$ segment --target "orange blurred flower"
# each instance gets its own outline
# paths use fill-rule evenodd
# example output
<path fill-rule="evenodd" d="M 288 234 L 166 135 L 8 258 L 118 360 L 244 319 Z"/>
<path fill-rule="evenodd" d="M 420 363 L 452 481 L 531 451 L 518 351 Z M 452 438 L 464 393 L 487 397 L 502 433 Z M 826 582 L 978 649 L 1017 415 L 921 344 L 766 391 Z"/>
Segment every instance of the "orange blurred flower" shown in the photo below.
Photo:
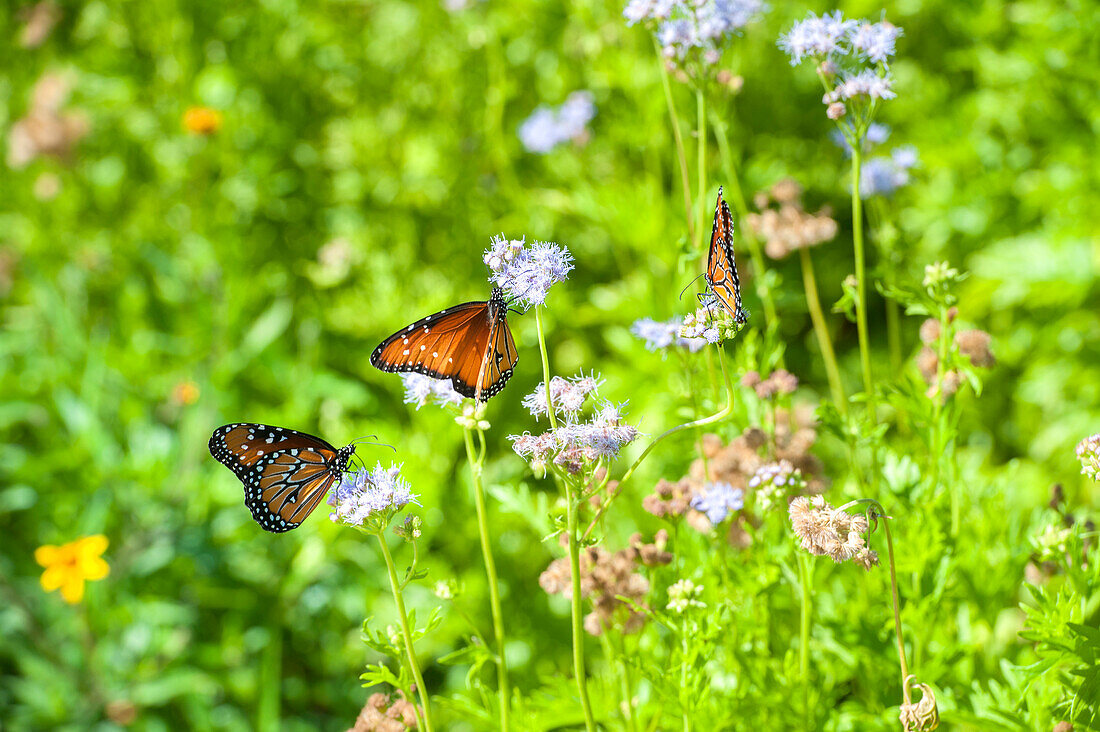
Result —
<path fill-rule="evenodd" d="M 97 580 L 105 578 L 109 572 L 109 565 L 101 556 L 108 546 L 108 539 L 103 535 L 91 535 L 60 546 L 45 545 L 35 549 L 35 561 L 46 568 L 39 581 L 45 591 L 50 592 L 60 588 L 63 599 L 70 604 L 80 603 L 84 594 L 84 584 L 86 580 Z"/>
<path fill-rule="evenodd" d="M 197 401 L 200 395 L 200 389 L 196 383 L 188 380 L 177 383 L 173 388 L 171 398 L 174 403 L 185 406 L 193 404 Z"/>
<path fill-rule="evenodd" d="M 207 107 L 190 107 L 183 116 L 183 127 L 189 132 L 196 134 L 211 135 L 219 131 L 222 125 L 223 117 L 220 111 Z"/>

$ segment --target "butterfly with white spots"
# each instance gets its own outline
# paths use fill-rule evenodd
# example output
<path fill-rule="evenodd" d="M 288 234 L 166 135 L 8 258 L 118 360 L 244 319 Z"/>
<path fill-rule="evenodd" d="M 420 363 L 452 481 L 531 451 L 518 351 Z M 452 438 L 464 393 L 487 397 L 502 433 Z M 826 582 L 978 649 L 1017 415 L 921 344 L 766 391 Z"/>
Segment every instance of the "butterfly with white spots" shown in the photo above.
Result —
<path fill-rule="evenodd" d="M 339 449 L 319 438 L 294 430 L 253 423 L 232 423 L 215 430 L 209 442 L 209 449 L 213 457 L 233 471 L 244 487 L 246 505 L 261 528 L 272 533 L 282 533 L 298 527 L 320 503 L 331 486 L 340 481 L 355 450 L 354 444 Z"/>

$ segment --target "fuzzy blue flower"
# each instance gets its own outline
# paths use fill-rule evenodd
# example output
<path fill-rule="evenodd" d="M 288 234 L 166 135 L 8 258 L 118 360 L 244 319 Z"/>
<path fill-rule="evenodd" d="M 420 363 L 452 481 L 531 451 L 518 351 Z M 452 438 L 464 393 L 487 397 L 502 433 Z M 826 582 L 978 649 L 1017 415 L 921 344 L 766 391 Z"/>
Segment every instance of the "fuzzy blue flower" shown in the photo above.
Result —
<path fill-rule="evenodd" d="M 452 404 L 456 405 L 462 403 L 463 396 L 454 390 L 452 381 L 448 379 L 438 379 L 416 373 L 400 373 L 405 390 L 404 402 L 416 405 L 417 410 L 428 404 L 436 404 L 441 405 Z"/>
<path fill-rule="evenodd" d="M 631 328 L 631 333 L 645 341 L 646 350 L 655 351 L 662 350 L 674 345 L 694 353 L 702 349 L 705 344 L 705 340 L 701 338 L 685 338 L 680 336 L 680 331 L 683 325 L 683 318 L 676 318 L 663 322 L 654 320 L 650 318 L 643 318 L 634 322 Z"/>
<path fill-rule="evenodd" d="M 623 15 L 628 25 L 632 25 L 649 20 L 664 20 L 670 16 L 674 7 L 682 4 L 681 0 L 630 0 L 623 11 Z"/>
<path fill-rule="evenodd" d="M 401 465 L 391 464 L 391 468 L 385 469 L 378 462 L 372 471 L 362 470 L 345 472 L 339 483 L 329 496 L 328 504 L 336 509 L 329 515 L 332 521 L 360 527 L 374 518 L 386 519 L 412 502 L 418 505 L 417 495 L 411 493 L 411 485 L 400 476 Z"/>
<path fill-rule="evenodd" d="M 870 61 L 877 63 L 884 63 L 895 54 L 895 46 L 897 38 L 902 34 L 902 30 L 890 23 L 885 21 L 877 23 L 864 23 L 849 32 L 849 41 L 852 49 Z"/>
<path fill-rule="evenodd" d="M 575 414 L 581 411 L 588 396 L 595 393 L 602 382 L 601 378 L 591 375 L 581 374 L 569 379 L 557 376 L 552 378 L 550 384 L 550 398 L 555 407 L 555 413 L 564 414 Z M 522 404 L 536 418 L 547 415 L 548 411 L 545 382 L 540 382 L 532 393 L 524 397 Z"/>
<path fill-rule="evenodd" d="M 544 304 L 549 290 L 553 284 L 566 280 L 573 267 L 573 258 L 567 249 L 551 242 L 536 242 L 528 246 L 524 240 L 507 240 L 502 236 L 492 238 L 490 247 L 486 250 L 483 258 L 491 273 L 490 280 L 505 291 L 507 295 L 518 300 L 525 308 Z"/>
<path fill-rule="evenodd" d="M 866 198 L 873 196 L 888 196 L 911 181 L 909 170 L 919 162 L 917 151 L 913 146 L 904 146 L 894 150 L 890 157 L 877 156 L 868 159 L 861 167 L 861 197 Z"/>
<path fill-rule="evenodd" d="M 744 494 L 740 488 L 735 488 L 727 482 L 715 482 L 706 485 L 702 494 L 693 497 L 690 504 L 692 508 L 705 514 L 712 525 L 717 525 L 727 519 L 731 512 L 740 510 L 744 504 Z"/>
<path fill-rule="evenodd" d="M 518 132 L 521 142 L 528 151 L 540 154 L 548 153 L 559 145 L 582 136 L 586 131 L 587 124 L 594 118 L 596 112 L 593 94 L 587 91 L 578 91 L 571 94 L 560 107 L 555 109 L 544 105 L 537 108 L 521 125 Z"/>
<path fill-rule="evenodd" d="M 856 21 L 845 20 L 839 10 L 819 16 L 811 12 L 806 19 L 795 23 L 792 29 L 778 39 L 778 47 L 790 56 L 791 65 L 797 65 L 807 58 L 822 59 L 834 54 L 848 54 L 848 49 L 844 42 L 849 32 L 857 25 Z"/>

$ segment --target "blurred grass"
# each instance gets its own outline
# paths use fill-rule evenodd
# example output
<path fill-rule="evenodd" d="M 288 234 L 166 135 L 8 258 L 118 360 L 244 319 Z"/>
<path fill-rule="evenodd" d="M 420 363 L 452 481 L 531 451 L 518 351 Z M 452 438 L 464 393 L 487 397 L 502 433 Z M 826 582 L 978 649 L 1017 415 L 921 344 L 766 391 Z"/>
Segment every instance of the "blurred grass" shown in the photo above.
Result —
<path fill-rule="evenodd" d="M 660 433 L 682 405 L 668 384 L 679 363 L 650 356 L 626 331 L 634 318 L 670 316 L 689 273 L 676 268 L 684 230 L 670 133 L 650 40 L 622 23 L 619 3 L 484 2 L 456 15 L 424 2 L 263 3 L 62 1 L 62 22 L 41 49 L 19 48 L 17 4 L 0 9 L 0 130 L 24 115 L 31 86 L 44 72 L 65 70 L 76 80 L 69 106 L 87 114 L 92 130 L 69 161 L 41 160 L 0 176 L 0 247 L 13 255 L 11 287 L 0 289 L 0 592 L 0 715 L 15 728 L 88 728 L 111 699 L 138 704 L 143 727 L 252 728 L 306 729 L 350 724 L 364 697 L 355 680 L 368 656 L 357 635 L 363 617 L 391 618 L 380 561 L 367 546 L 319 516 L 291 536 L 264 536 L 251 522 L 234 479 L 206 455 L 205 442 L 217 424 L 246 418 L 316 432 L 339 444 L 370 432 L 395 445 L 422 499 L 432 578 L 457 576 L 486 626 L 484 586 L 458 428 L 444 414 L 402 406 L 399 380 L 371 369 L 366 359 L 377 340 L 418 316 L 489 292 L 480 254 L 494 233 L 558 241 L 576 255 L 577 270 L 550 298 L 551 358 L 561 374 L 594 367 L 608 379 L 604 395 L 629 404 L 645 432 Z M 1003 469 L 983 491 L 1017 511 L 1040 506 L 1051 481 L 1075 485 L 1072 445 L 1100 424 L 1100 246 L 1094 221 L 1100 198 L 1097 5 L 1077 2 L 907 2 L 890 8 L 890 19 L 905 29 L 896 69 L 899 98 L 883 111 L 895 144 L 915 143 L 923 160 L 915 183 L 891 201 L 911 277 L 936 258 L 974 270 L 964 294 L 964 316 L 992 331 L 999 366 L 967 413 L 971 454 Z M 810 203 L 832 204 L 846 233 L 844 158 L 827 140 L 816 78 L 788 66 L 773 41 L 805 8 L 779 6 L 748 30 L 725 61 L 746 79 L 743 92 L 724 107 L 750 192 L 791 174 L 805 185 Z M 525 517 L 497 509 L 494 519 L 515 674 L 524 687 L 569 667 L 565 606 L 546 600 L 535 579 L 552 555 Z M 90 588 L 85 613 L 39 592 L 32 548 L 102 531 L 110 537 L 111 579 Z M 491 483 L 515 483 L 524 472 L 503 437 L 531 427 L 517 400 L 540 380 L 532 317 L 513 319 L 521 359 L 513 383 L 491 405 Z M 581 88 L 594 91 L 598 110 L 589 144 L 540 157 L 524 153 L 514 131 L 531 110 Z M 794 261 L 783 261 L 778 299 L 789 367 L 812 388 L 824 389 Z M 816 256 L 824 302 L 835 301 L 853 262 L 845 235 Z M 1015 640 L 996 634 L 962 641 L 971 679 L 987 679 Z M 182 112 L 200 103 L 223 111 L 224 127 L 209 139 L 185 134 Z M 689 458 L 684 441 L 659 450 L 634 488 L 681 470 Z M 450 651 L 463 631 L 453 617 L 420 649 L 427 659 Z M 428 665 L 427 684 L 444 692 L 462 688 L 464 671 Z M 318 262 L 320 247 L 338 237 L 347 243 L 347 272 Z M 838 350 L 850 376 L 856 375 L 854 328 L 844 325 Z M 62 190 L 52 201 L 35 198 L 35 180 L 47 172 L 59 177 Z M 1026 555 L 1027 547 L 999 548 L 1003 527 L 992 527 L 980 553 Z M 196 404 L 173 403 L 172 389 L 187 380 L 199 386 Z M 879 4 L 843 3 L 850 15 L 877 15 Z M 882 307 L 872 304 L 872 333 L 883 334 Z M 431 604 L 425 589 L 412 586 L 412 604 Z M 904 336 L 907 352 L 917 346 L 914 321 Z"/>

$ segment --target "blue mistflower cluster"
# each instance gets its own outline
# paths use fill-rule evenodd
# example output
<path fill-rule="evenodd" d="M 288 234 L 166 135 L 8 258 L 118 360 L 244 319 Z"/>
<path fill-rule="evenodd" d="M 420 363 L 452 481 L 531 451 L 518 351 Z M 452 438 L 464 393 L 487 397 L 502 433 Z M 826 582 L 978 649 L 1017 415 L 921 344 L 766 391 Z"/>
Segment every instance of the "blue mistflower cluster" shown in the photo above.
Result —
<path fill-rule="evenodd" d="M 417 409 L 429 404 L 448 405 L 457 405 L 462 402 L 463 396 L 454 390 L 451 379 L 437 379 L 422 374 L 410 372 L 400 374 L 405 389 L 404 402 L 410 404 L 415 404 Z"/>
<path fill-rule="evenodd" d="M 727 519 L 732 512 L 740 510 L 744 505 L 744 494 L 741 488 L 734 488 L 729 482 L 715 482 L 706 484 L 702 493 L 693 497 L 690 503 L 692 508 L 705 514 L 712 525 L 717 525 Z"/>
<path fill-rule="evenodd" d="M 846 19 L 839 10 L 819 16 L 811 13 L 778 39 L 778 46 L 789 56 L 792 66 L 807 60 L 814 61 L 818 73 L 828 89 L 823 98 L 829 119 L 838 120 L 854 110 L 858 118 L 852 123 L 857 136 L 862 136 L 869 121 L 868 107 L 877 102 L 894 98 L 893 79 L 889 71 L 889 62 L 896 52 L 896 40 L 903 33 L 900 28 L 884 20 L 876 23 Z"/>
<path fill-rule="evenodd" d="M 387 470 L 379 462 L 373 470 L 350 471 L 344 474 L 339 484 L 330 494 L 328 504 L 335 509 L 330 515 L 331 520 L 353 526 L 363 526 L 376 519 L 385 520 L 410 503 L 418 504 L 417 495 L 411 493 L 411 486 L 400 474 L 401 465 L 392 464 Z"/>
<path fill-rule="evenodd" d="M 666 58 L 683 62 L 692 51 L 700 51 L 702 60 L 709 65 L 717 63 L 721 56 L 722 47 L 726 41 L 763 13 L 768 7 L 760 0 L 630 0 L 622 12 L 628 24 L 655 22 L 657 39 Z"/>
<path fill-rule="evenodd" d="M 559 145 L 572 140 L 583 139 L 588 123 L 595 117 L 596 111 L 593 94 L 587 91 L 578 91 L 572 93 L 560 107 L 554 108 L 544 105 L 539 106 L 520 126 L 518 133 L 522 144 L 529 152 L 544 154 L 549 152 Z"/>
<path fill-rule="evenodd" d="M 861 165 L 861 184 L 860 195 L 864 198 L 875 196 L 889 196 L 897 189 L 908 184 L 911 178 L 909 171 L 918 164 L 919 158 L 915 147 L 903 146 L 893 150 L 889 156 L 877 156 L 869 158 Z"/>
<path fill-rule="evenodd" d="M 631 328 L 631 333 L 644 341 L 648 351 L 659 351 L 673 346 L 685 349 L 693 353 L 702 349 L 706 344 L 706 340 L 702 338 L 686 338 L 681 336 L 680 332 L 683 325 L 683 318 L 677 317 L 667 321 L 657 321 L 651 318 L 643 318 L 635 321 Z"/>
<path fill-rule="evenodd" d="M 518 300 L 525 309 L 544 304 L 551 285 L 566 280 L 573 267 L 573 257 L 566 248 L 551 242 L 535 242 L 528 246 L 524 240 L 509 240 L 502 235 L 492 238 L 490 246 L 482 258 L 491 271 L 490 281 L 502 288 L 509 297 Z"/>

